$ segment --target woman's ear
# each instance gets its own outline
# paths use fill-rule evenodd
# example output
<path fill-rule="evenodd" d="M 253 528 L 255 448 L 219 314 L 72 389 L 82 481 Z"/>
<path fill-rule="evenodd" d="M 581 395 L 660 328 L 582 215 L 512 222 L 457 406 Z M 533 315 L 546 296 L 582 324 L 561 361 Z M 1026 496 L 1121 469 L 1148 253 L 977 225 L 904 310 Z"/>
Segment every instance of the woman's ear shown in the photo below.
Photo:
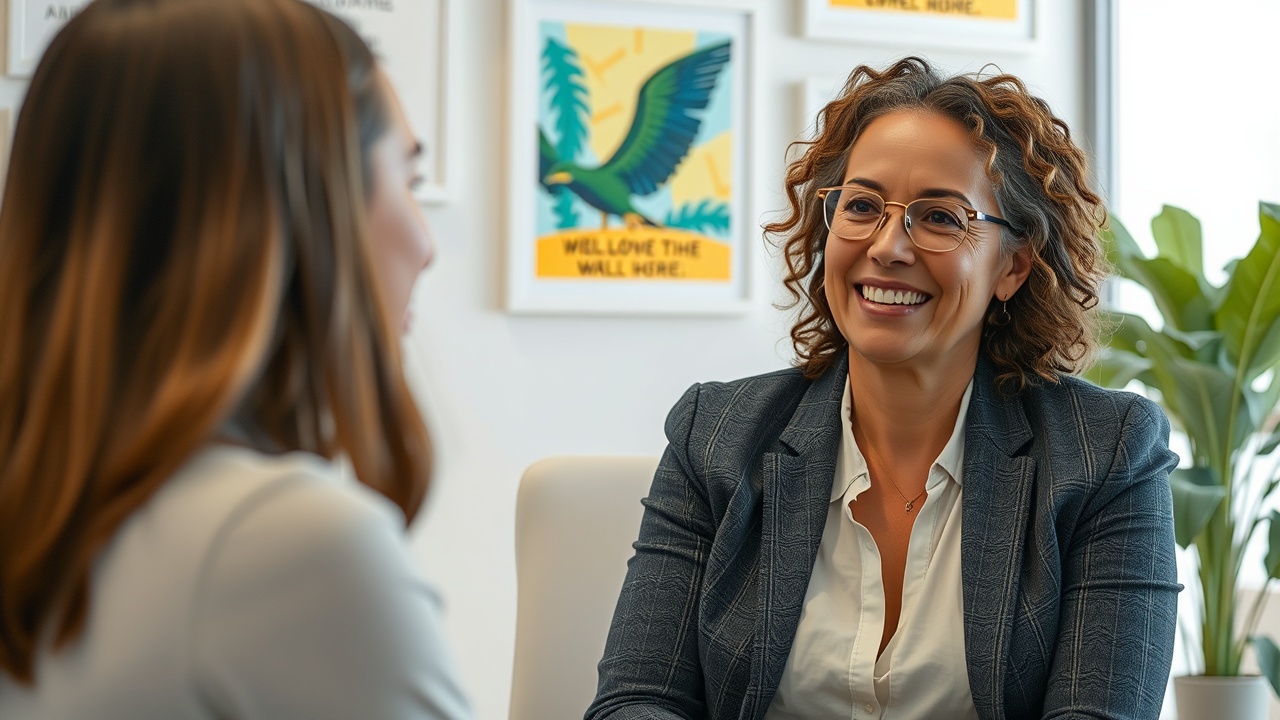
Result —
<path fill-rule="evenodd" d="M 1013 296 L 1021 287 L 1029 275 L 1032 263 L 1031 249 L 1028 245 L 1024 244 L 1010 255 L 1006 260 L 1002 270 L 1002 274 L 998 279 L 995 290 L 996 299 L 1004 301 Z"/>

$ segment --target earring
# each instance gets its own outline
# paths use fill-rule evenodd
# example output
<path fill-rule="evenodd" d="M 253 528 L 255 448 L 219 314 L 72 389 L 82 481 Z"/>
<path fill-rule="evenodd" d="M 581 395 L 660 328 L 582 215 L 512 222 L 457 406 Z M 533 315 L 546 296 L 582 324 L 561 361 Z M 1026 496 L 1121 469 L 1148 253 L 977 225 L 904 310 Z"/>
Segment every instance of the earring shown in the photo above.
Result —
<path fill-rule="evenodd" d="M 1006 298 L 1002 299 L 1002 305 L 1000 314 L 991 319 L 993 324 L 999 326 L 1007 325 L 1011 320 L 1011 316 L 1007 308 L 1007 301 L 1009 297 L 1008 295 Z"/>

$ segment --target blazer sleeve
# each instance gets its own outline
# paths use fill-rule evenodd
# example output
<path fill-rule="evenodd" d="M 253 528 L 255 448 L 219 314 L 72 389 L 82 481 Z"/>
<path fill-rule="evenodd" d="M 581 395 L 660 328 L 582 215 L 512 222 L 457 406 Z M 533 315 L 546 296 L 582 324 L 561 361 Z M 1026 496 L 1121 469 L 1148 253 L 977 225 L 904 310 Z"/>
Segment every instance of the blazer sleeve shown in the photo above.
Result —
<path fill-rule="evenodd" d="M 216 716 L 247 720 L 281 718 L 400 720 L 463 720 L 471 716 L 445 646 L 438 595 L 419 574 L 405 542 L 402 514 L 381 496 L 336 481 L 301 476 L 249 499 L 228 522 L 205 560 L 192 626 L 193 679 L 201 696 Z"/>
<path fill-rule="evenodd" d="M 1168 447 L 1170 427 L 1166 416 L 1149 400 L 1135 396 L 1122 421 L 1114 460 L 1099 489 L 1085 505 L 1064 558 L 1060 623 L 1044 702 L 1044 718 L 1103 718 L 1121 720 L 1155 720 L 1160 714 L 1171 665 L 1177 614 L 1177 579 L 1171 491 L 1167 477 L 1178 461 Z"/>
<path fill-rule="evenodd" d="M 699 599 L 715 529 L 706 489 L 690 456 L 690 444 L 700 389 L 697 384 L 689 389 L 669 414 L 666 425 L 668 443 L 647 497 L 640 532 L 614 615 L 601 662 L 597 696 L 585 714 L 586 720 L 627 720 L 643 718 L 658 720 L 694 720 L 707 717 L 698 639 Z"/>

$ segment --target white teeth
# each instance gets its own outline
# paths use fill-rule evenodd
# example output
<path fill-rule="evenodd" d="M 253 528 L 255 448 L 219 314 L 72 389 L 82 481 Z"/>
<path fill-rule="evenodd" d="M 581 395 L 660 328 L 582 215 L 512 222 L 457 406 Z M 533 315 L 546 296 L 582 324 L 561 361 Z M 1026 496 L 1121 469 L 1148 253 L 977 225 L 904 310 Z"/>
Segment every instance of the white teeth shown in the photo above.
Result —
<path fill-rule="evenodd" d="M 911 291 L 903 291 L 887 290 L 864 285 L 861 291 L 865 299 L 881 304 L 916 305 L 924 302 L 927 296 Z"/>

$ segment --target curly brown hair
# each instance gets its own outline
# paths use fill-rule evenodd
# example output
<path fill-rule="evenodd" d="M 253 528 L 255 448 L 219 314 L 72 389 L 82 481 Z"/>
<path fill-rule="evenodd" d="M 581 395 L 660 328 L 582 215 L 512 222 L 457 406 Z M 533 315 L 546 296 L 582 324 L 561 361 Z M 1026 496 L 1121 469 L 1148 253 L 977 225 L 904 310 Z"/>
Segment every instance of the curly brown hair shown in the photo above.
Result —
<path fill-rule="evenodd" d="M 1003 251 L 1010 253 L 1022 247 L 1030 248 L 1031 270 L 1024 288 L 1008 300 L 1008 322 L 1000 305 L 993 299 L 987 311 L 982 347 L 996 366 L 1000 390 L 1013 395 L 1040 377 L 1053 383 L 1063 374 L 1075 373 L 1086 367 L 1097 346 L 1098 319 L 1092 309 L 1097 305 L 1099 287 L 1109 272 L 1097 236 L 1107 216 L 1100 197 L 1090 188 L 1086 157 L 1071 138 L 1068 127 L 1015 76 L 940 75 L 926 60 L 908 56 L 882 72 L 862 64 L 851 73 L 840 95 L 820 112 L 816 139 L 792 144 L 804 150 L 787 168 L 785 191 L 791 209 L 764 229 L 782 249 L 787 268 L 784 282 L 793 299 L 785 308 L 799 308 L 791 333 L 798 367 L 811 379 L 824 373 L 848 344 L 834 323 L 824 288 L 824 249 L 827 233 L 816 189 L 841 184 L 848 152 L 872 120 L 897 110 L 921 108 L 952 118 L 970 131 L 976 146 L 987 154 L 987 168 L 1002 215 L 1021 233 L 1002 232 Z"/>

